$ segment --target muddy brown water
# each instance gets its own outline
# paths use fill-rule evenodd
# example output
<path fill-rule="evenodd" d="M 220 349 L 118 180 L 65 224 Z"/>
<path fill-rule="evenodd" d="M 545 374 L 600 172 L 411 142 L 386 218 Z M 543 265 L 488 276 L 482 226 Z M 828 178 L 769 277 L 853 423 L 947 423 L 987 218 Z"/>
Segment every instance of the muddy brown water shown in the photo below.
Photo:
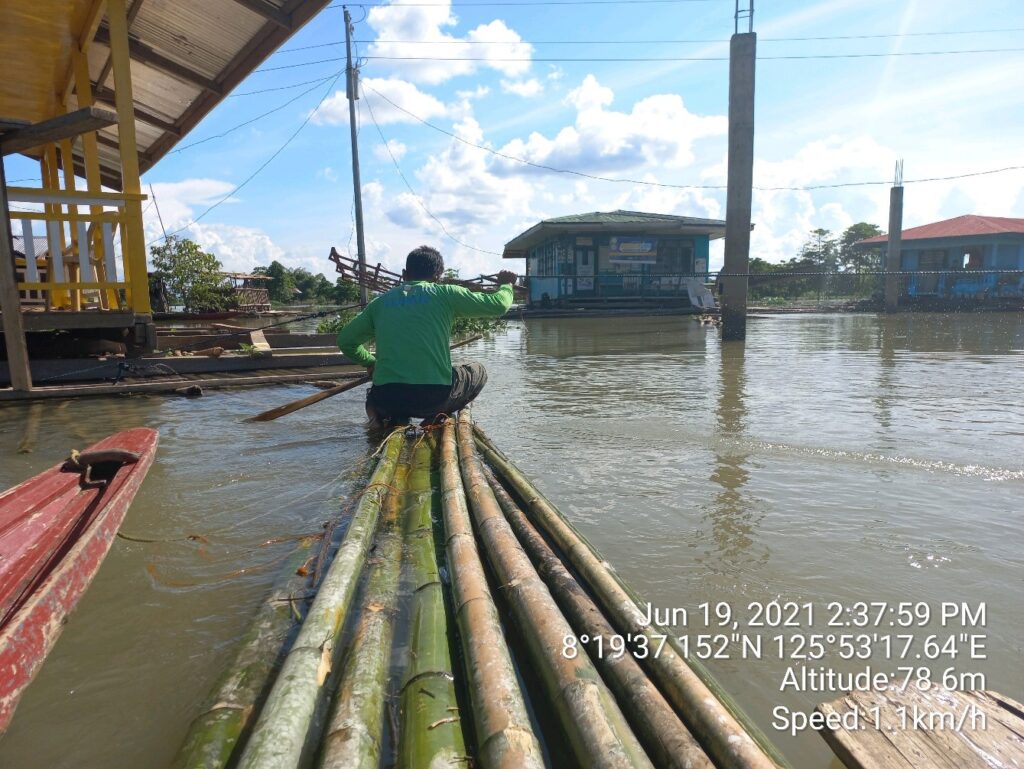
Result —
<path fill-rule="evenodd" d="M 834 693 L 781 686 L 789 668 L 826 667 L 845 672 L 927 666 L 934 676 L 983 673 L 988 687 L 1024 700 L 1024 526 L 1020 517 L 1024 492 L 1024 318 L 1017 314 L 780 317 L 751 318 L 747 344 L 721 344 L 717 331 L 685 318 L 537 319 L 460 352 L 486 363 L 492 378 L 476 409 L 476 420 L 585 534 L 632 587 L 660 608 L 687 609 L 689 622 L 673 631 L 691 639 L 722 630 L 702 626 L 700 603 L 728 602 L 738 627 L 727 627 L 729 657 L 706 662 L 719 682 L 779 746 L 796 769 L 826 769 L 832 761 L 822 739 L 809 730 L 792 737 L 780 730 L 776 707 L 805 712 Z M 361 396 L 349 393 L 269 424 L 242 424 L 243 417 L 312 392 L 307 386 L 210 393 L 199 400 L 141 396 L 22 405 L 0 409 L 0 487 L 11 486 L 112 431 L 142 424 L 161 429 L 160 453 L 124 523 L 123 533 L 153 542 L 118 540 L 0 742 L 0 768 L 97 769 L 165 767 L 290 546 L 279 538 L 314 531 L 338 510 L 364 466 L 370 443 L 362 426 Z M 845 634 L 912 635 L 910 659 L 887 659 L 879 640 L 868 660 L 778 658 L 770 638 L 834 634 L 833 653 Z M 890 613 L 875 626 L 827 625 L 833 603 L 845 610 L 859 602 L 885 602 L 884 610 L 927 604 L 933 615 L 921 627 L 893 628 Z M 986 660 L 957 656 L 916 662 L 927 637 L 961 636 L 984 636 Z M 814 617 L 787 628 L 751 627 L 752 612 L 773 599 L 813 605 Z M 942 602 L 986 606 L 985 626 L 939 625 Z M 765 639 L 761 659 L 742 659 L 732 634 Z"/>

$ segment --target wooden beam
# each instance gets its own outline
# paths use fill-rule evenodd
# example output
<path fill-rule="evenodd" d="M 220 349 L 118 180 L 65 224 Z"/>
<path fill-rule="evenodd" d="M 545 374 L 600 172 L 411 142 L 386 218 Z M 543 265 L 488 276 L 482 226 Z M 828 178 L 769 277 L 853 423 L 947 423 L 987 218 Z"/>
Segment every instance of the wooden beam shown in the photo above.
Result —
<path fill-rule="evenodd" d="M 106 81 L 112 69 L 112 57 L 108 55 L 96 81 L 97 86 L 102 86 Z M 127 17 L 127 25 L 130 31 L 133 22 L 141 9 L 144 0 L 135 0 L 128 10 Z"/>
<path fill-rule="evenodd" d="M 266 24 L 261 32 L 254 36 L 239 52 L 225 68 L 218 80 L 225 95 L 233 89 L 293 34 L 329 4 L 330 0 L 290 0 L 282 9 L 292 20 L 292 30 L 287 30 L 272 23 Z M 177 121 L 183 136 L 191 131 L 224 96 L 208 92 L 199 95 Z M 141 171 L 146 172 L 176 143 L 177 138 L 169 134 L 164 134 L 151 145 L 142 160 Z"/>
<path fill-rule="evenodd" d="M 161 54 L 151 47 L 134 38 L 128 37 L 128 49 L 131 59 L 152 67 L 188 83 L 199 87 L 214 94 L 223 95 L 223 87 L 212 80 L 190 68 Z M 105 27 L 100 27 L 95 36 L 95 42 L 110 46 L 112 34 L 111 30 Z"/>
<path fill-rule="evenodd" d="M 157 116 L 135 105 L 134 110 L 135 119 L 157 128 L 180 137 L 182 134 L 181 130 L 172 122 Z M 93 95 L 96 100 L 112 106 L 116 105 L 116 98 L 113 90 L 104 86 L 96 86 L 93 90 Z"/>
<path fill-rule="evenodd" d="M 112 125 L 117 123 L 117 116 L 112 112 L 95 107 L 87 107 L 27 127 L 8 132 L 2 135 L 2 154 L 6 155 L 24 151 L 28 149 L 55 142 Z"/>
<path fill-rule="evenodd" d="M 238 4 L 285 29 L 291 31 L 292 24 L 290 15 L 260 0 L 233 0 Z"/>
<path fill-rule="evenodd" d="M 76 50 L 86 51 L 93 40 L 104 14 L 106 0 L 93 0 L 77 43 L 77 49 L 72 44 L 72 53 Z M 75 65 L 73 59 L 69 66 L 65 79 L 65 86 L 62 96 L 62 103 L 67 104 L 76 82 Z M 80 103 L 80 106 L 87 106 Z"/>
<path fill-rule="evenodd" d="M 107 0 L 110 47 L 113 65 L 118 114 L 119 146 L 123 192 L 135 194 L 141 193 L 140 172 L 135 130 L 133 89 L 131 75 L 130 45 L 124 0 Z M 149 298 L 146 245 L 143 231 L 141 203 L 137 200 L 127 199 L 122 227 L 121 245 L 125 278 L 129 286 L 126 292 L 129 308 L 138 313 L 151 313 Z"/>
<path fill-rule="evenodd" d="M 0 310 L 12 386 L 15 391 L 27 392 L 32 389 L 32 380 L 23 325 L 19 294 L 16 281 L 12 234 L 10 224 L 6 182 L 2 158 L 3 146 L 0 142 Z"/>

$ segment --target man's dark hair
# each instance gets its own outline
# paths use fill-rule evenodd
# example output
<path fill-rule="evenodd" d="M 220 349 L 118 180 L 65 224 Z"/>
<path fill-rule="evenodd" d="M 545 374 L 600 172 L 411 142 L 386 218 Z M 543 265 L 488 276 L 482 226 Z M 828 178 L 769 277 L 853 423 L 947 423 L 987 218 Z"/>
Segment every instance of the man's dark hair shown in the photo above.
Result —
<path fill-rule="evenodd" d="M 435 281 L 441 278 L 444 271 L 444 263 L 442 255 L 434 248 L 425 245 L 417 248 L 410 252 L 407 257 L 405 271 L 407 280 L 428 280 Z"/>

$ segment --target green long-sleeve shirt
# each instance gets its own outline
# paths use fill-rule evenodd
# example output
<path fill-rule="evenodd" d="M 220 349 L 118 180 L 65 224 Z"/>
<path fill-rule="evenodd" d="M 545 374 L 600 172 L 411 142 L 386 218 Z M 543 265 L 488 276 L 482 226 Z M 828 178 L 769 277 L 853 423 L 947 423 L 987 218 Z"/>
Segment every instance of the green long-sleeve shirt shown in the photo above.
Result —
<path fill-rule="evenodd" d="M 451 385 L 452 369 L 449 349 L 451 330 L 454 319 L 460 317 L 499 317 L 509 310 L 513 301 L 513 287 L 506 284 L 493 293 L 480 293 L 455 285 L 417 281 L 400 284 L 372 301 L 340 331 L 337 341 L 340 349 L 348 357 L 363 366 L 374 365 L 373 384 L 378 385 L 393 383 L 436 385 Z M 376 356 L 365 348 L 364 343 L 375 338 Z"/>

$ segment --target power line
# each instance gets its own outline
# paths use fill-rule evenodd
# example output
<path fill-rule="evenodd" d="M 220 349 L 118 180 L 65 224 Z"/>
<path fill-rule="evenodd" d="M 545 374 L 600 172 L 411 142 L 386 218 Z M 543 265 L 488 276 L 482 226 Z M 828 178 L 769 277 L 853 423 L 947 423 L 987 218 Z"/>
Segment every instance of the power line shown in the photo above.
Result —
<path fill-rule="evenodd" d="M 376 120 L 369 100 L 364 99 L 370 116 L 391 159 L 398 174 L 411 194 L 426 214 L 438 224 L 445 235 L 455 243 L 475 251 L 491 255 L 501 256 L 501 252 L 495 252 L 473 246 L 461 240 L 450 233 L 442 220 L 432 213 L 420 197 L 414 190 L 404 174 L 387 141 L 379 124 Z"/>
<path fill-rule="evenodd" d="M 311 84 L 319 84 L 325 82 L 338 74 L 334 72 L 317 79 L 309 80 L 288 85 L 234 93 L 229 94 L 228 98 L 257 95 L 260 95 L 265 93 L 283 90 L 288 90 Z"/>
<path fill-rule="evenodd" d="M 674 62 L 695 61 L 724 62 L 729 60 L 728 56 L 710 57 L 704 56 L 682 57 L 578 57 L 574 58 L 556 57 L 468 57 L 368 55 L 363 60 L 418 61 L 504 63 L 522 62 L 527 63 L 630 63 Z M 973 49 L 901 52 L 789 55 L 758 56 L 757 61 L 782 60 L 811 60 L 910 57 L 1017 52 L 1022 52 L 1024 47 Z M 254 72 L 270 72 L 344 61 L 343 57 L 334 57 L 326 59 L 260 68 Z"/>
<path fill-rule="evenodd" d="M 310 112 L 299 126 L 277 150 L 243 181 L 223 197 L 210 206 L 187 224 L 170 233 L 167 237 L 179 234 L 198 222 L 246 186 L 260 173 L 279 155 L 286 149 L 317 113 L 330 94 L 341 73 L 338 74 L 331 82 L 315 108 Z M 147 248 L 162 239 L 158 238 L 146 244 Z"/>
<path fill-rule="evenodd" d="M 270 110 L 250 119 L 236 125 L 222 132 L 176 148 L 167 154 L 169 155 L 184 151 L 215 139 L 222 138 L 244 127 L 260 120 L 285 108 L 317 88 L 318 83 L 282 104 Z M 334 74 L 336 77 L 342 73 L 339 72 Z"/>
<path fill-rule="evenodd" d="M 368 60 L 429 61 L 502 63 L 523 62 L 550 63 L 570 63 L 574 62 L 587 63 L 624 63 L 635 62 L 640 63 L 696 61 L 729 61 L 729 57 L 585 57 L 572 58 L 552 57 L 477 57 L 379 56 L 370 55 L 363 58 Z M 792 60 L 906 57 L 965 54 L 1017 52 L 1024 51 L 1024 47 L 983 49 L 931 51 L 800 55 L 757 56 L 757 61 L 776 60 Z M 297 64 L 272 69 L 282 69 L 303 65 Z"/>
<path fill-rule="evenodd" d="M 680 189 L 699 189 L 718 190 L 727 189 L 727 185 L 682 185 L 634 179 L 605 177 L 574 170 L 554 167 L 507 154 L 486 146 L 477 144 L 420 117 L 394 102 L 364 81 L 363 86 L 387 102 L 393 107 L 426 126 L 464 144 L 487 152 L 496 156 L 545 171 L 576 176 L 598 181 L 633 184 L 663 188 Z M 756 186 L 752 188 L 759 191 L 805 191 L 860 186 L 892 185 L 890 180 L 852 182 L 803 186 Z M 1001 168 L 942 177 L 924 178 L 904 181 L 904 184 L 944 181 L 1002 173 L 1010 171 L 1024 170 L 1024 166 L 1010 166 Z"/>
<path fill-rule="evenodd" d="M 517 45 L 521 44 L 538 45 L 594 45 L 689 44 L 710 44 L 717 43 L 726 44 L 730 40 L 726 38 L 711 38 L 632 40 L 619 38 L 614 40 L 590 40 L 577 38 L 570 40 L 530 40 L 508 41 L 454 40 L 430 40 L 362 39 L 352 41 L 357 43 L 374 44 L 487 45 Z M 784 42 L 885 39 L 932 36 L 957 36 L 977 34 L 1008 33 L 1024 32 L 1024 28 L 939 31 L 904 33 L 792 37 L 759 37 L 757 42 Z M 343 40 L 281 49 L 276 54 L 297 52 L 345 45 Z"/>

